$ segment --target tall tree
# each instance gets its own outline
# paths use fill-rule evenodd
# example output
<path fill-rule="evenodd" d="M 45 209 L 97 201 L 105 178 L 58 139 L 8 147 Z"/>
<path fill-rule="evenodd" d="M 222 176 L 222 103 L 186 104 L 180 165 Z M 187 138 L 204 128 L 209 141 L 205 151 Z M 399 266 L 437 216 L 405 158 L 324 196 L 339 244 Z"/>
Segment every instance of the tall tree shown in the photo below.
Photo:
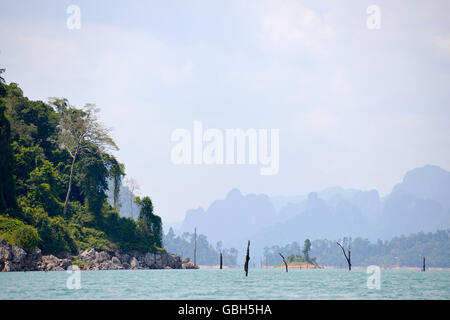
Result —
<path fill-rule="evenodd" d="M 113 196 L 113 206 L 116 211 L 120 210 L 121 204 L 119 203 L 120 189 L 121 189 L 122 179 L 125 175 L 125 168 L 124 164 L 119 163 L 114 156 L 107 155 L 107 160 L 108 164 L 107 164 L 109 171 L 109 176 L 113 183 L 112 198 Z"/>
<path fill-rule="evenodd" d="M 305 260 L 306 262 L 310 262 L 309 251 L 310 253 L 311 247 L 311 241 L 308 239 L 307 238 L 304 242 L 304 246 L 302 252 L 304 255 Z"/>
<path fill-rule="evenodd" d="M 153 235 L 154 239 L 154 244 L 158 247 L 162 247 L 162 240 L 163 234 L 162 225 L 162 221 L 160 217 L 154 214 L 153 209 L 153 205 L 150 197 L 146 196 L 145 198 L 136 197 L 135 201 L 140 207 L 140 211 L 138 219 L 138 225 L 141 231 L 145 234 L 149 233 Z"/>
<path fill-rule="evenodd" d="M 109 174 L 104 160 L 102 156 L 98 154 L 87 154 L 80 159 L 80 160 L 77 164 L 77 173 L 76 180 L 81 189 L 81 191 L 85 198 L 85 205 L 89 213 L 92 213 L 95 219 L 96 226 L 101 227 L 103 221 L 102 208 L 106 198 L 106 191 L 108 187 L 107 179 Z"/>
<path fill-rule="evenodd" d="M 97 116 L 99 109 L 92 104 L 86 104 L 82 110 L 77 109 L 69 105 L 67 99 L 61 98 L 51 98 L 50 103 L 60 115 L 58 141 L 61 148 L 65 149 L 70 155 L 72 160 L 66 196 L 64 204 L 63 214 L 66 214 L 71 191 L 74 168 L 76 162 L 80 155 L 87 151 L 101 153 L 110 148 L 117 150 L 119 149 L 113 140 L 109 135 L 111 129 L 106 127 L 100 123 Z"/>
<path fill-rule="evenodd" d="M 15 208 L 17 205 L 16 199 L 14 178 L 12 174 L 14 166 L 14 162 L 13 153 L 11 145 L 11 133 L 10 124 L 5 114 L 5 108 L 3 98 L 6 94 L 6 90 L 4 89 L 3 78 L 0 78 L 0 210 L 5 210 L 9 208 Z M 0 75 L 4 70 L 5 69 L 0 69 Z"/>

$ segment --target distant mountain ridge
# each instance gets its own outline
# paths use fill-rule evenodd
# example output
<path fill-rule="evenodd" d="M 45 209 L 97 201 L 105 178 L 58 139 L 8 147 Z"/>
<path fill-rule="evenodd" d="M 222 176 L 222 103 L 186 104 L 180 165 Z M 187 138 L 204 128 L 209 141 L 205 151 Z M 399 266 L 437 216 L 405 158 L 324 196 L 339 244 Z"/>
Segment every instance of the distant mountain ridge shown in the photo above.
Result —
<path fill-rule="evenodd" d="M 450 172 L 447 171 L 437 166 L 428 165 L 421 168 L 414 169 L 407 172 L 402 182 L 394 187 L 391 195 L 404 195 L 408 194 L 419 198 L 432 200 L 437 202 L 446 208 L 450 208 Z"/>
<path fill-rule="evenodd" d="M 253 239 L 257 250 L 262 251 L 264 246 L 278 244 L 282 245 L 294 241 L 302 241 L 306 238 L 315 239 L 337 239 L 344 236 L 361 237 L 373 240 L 382 239 L 419 232 L 432 232 L 450 227 L 450 172 L 436 166 L 427 166 L 407 171 L 402 182 L 394 186 L 392 193 L 381 199 L 377 190 L 367 190 L 345 189 L 337 186 L 299 196 L 280 196 L 271 198 L 263 194 L 258 195 L 252 194 L 244 195 L 237 189 L 231 190 L 223 200 L 216 200 L 206 210 L 202 208 L 188 210 L 179 232 L 191 232 L 195 226 L 212 241 L 222 241 L 227 245 L 239 247 L 248 239 Z"/>
<path fill-rule="evenodd" d="M 181 232 L 191 232 L 195 227 L 202 233 L 207 235 L 210 240 L 227 242 L 235 235 L 253 234 L 270 223 L 274 223 L 277 215 L 276 211 L 270 199 L 267 195 L 263 195 L 249 194 L 244 196 L 238 189 L 232 189 L 223 200 L 215 200 L 206 211 L 202 208 L 187 211 L 186 216 L 181 228 Z"/>

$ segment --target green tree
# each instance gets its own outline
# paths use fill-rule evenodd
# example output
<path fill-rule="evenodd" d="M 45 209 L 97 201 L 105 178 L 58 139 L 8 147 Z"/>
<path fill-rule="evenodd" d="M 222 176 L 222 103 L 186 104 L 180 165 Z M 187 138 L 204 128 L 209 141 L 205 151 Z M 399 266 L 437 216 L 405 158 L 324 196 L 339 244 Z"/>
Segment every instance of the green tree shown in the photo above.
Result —
<path fill-rule="evenodd" d="M 30 177 L 27 181 L 27 183 L 30 189 L 28 196 L 34 204 L 40 206 L 51 216 L 59 215 L 63 204 L 59 200 L 59 196 L 62 192 L 62 182 L 58 172 L 54 168 L 51 162 L 45 159 L 42 165 L 31 172 Z"/>
<path fill-rule="evenodd" d="M 67 99 L 52 98 L 49 103 L 55 107 L 60 116 L 58 141 L 60 146 L 70 154 L 72 161 L 67 192 L 64 204 L 63 212 L 64 216 L 66 213 L 72 187 L 73 171 L 78 157 L 85 152 L 102 152 L 109 148 L 119 149 L 109 134 L 110 129 L 102 125 L 99 121 L 97 115 L 99 111 L 93 104 L 86 104 L 83 110 L 77 109 L 69 105 Z"/>
<path fill-rule="evenodd" d="M 5 114 L 5 108 L 3 98 L 6 94 L 6 91 L 0 91 L 4 92 L 0 97 L 0 210 L 5 210 L 9 208 L 16 208 L 17 204 L 15 190 L 15 184 L 13 174 L 12 176 L 14 165 L 14 159 L 11 144 L 11 133 L 10 124 Z M 3 88 L 4 84 L 0 82 L 0 87 Z"/>
<path fill-rule="evenodd" d="M 307 238 L 304 242 L 304 244 L 302 252 L 304 255 L 305 260 L 306 262 L 310 262 L 309 251 L 310 253 L 311 247 L 311 241 L 308 239 Z"/>
<path fill-rule="evenodd" d="M 153 205 L 150 197 L 147 196 L 143 198 L 137 197 L 135 199 L 135 203 L 140 206 L 140 212 L 138 218 L 138 226 L 142 233 L 147 234 L 152 234 L 154 238 L 154 242 L 157 247 L 162 247 L 162 239 L 163 235 L 162 228 L 162 221 L 160 217 L 154 214 L 153 209 Z"/>
<path fill-rule="evenodd" d="M 109 155 L 105 155 L 107 161 L 107 165 L 109 169 L 109 178 L 112 180 L 113 186 L 112 194 L 113 198 L 113 206 L 116 211 L 119 211 L 121 205 L 119 202 L 120 190 L 122 182 L 122 179 L 125 175 L 125 168 L 123 164 L 119 163 L 115 157 Z"/>
<path fill-rule="evenodd" d="M 101 227 L 103 222 L 102 219 L 102 209 L 106 199 L 106 191 L 108 187 L 107 178 L 109 174 L 107 168 L 106 168 L 104 159 L 97 153 L 85 155 L 77 165 L 77 172 L 79 172 L 77 176 L 78 183 L 85 198 L 85 206 L 89 212 L 93 214 L 95 219 L 95 226 Z"/>
<path fill-rule="evenodd" d="M 0 237 L 6 240 L 12 244 L 16 244 L 27 250 L 31 250 L 35 248 L 41 241 L 37 231 L 34 227 L 25 224 L 21 221 L 17 219 L 9 218 L 0 216 Z"/>

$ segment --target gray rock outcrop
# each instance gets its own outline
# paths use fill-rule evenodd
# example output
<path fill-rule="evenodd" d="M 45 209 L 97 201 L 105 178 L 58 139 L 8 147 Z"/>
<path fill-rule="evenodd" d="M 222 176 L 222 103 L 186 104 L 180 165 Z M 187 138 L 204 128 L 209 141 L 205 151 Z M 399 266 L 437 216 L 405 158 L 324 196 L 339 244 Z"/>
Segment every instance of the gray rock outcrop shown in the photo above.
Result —
<path fill-rule="evenodd" d="M 28 252 L 18 246 L 9 244 L 4 240 L 0 240 L 0 271 L 30 271 L 34 270 L 41 271 L 64 271 L 76 261 L 80 269 L 85 270 L 124 270 L 129 269 L 133 270 L 156 269 L 193 269 L 198 268 L 187 260 L 181 261 L 180 256 L 162 251 L 142 253 L 134 251 L 123 253 L 102 251 L 98 252 L 93 249 L 87 250 L 80 252 L 78 256 L 72 259 L 68 258 L 59 258 L 53 255 L 42 255 L 40 248 Z"/>

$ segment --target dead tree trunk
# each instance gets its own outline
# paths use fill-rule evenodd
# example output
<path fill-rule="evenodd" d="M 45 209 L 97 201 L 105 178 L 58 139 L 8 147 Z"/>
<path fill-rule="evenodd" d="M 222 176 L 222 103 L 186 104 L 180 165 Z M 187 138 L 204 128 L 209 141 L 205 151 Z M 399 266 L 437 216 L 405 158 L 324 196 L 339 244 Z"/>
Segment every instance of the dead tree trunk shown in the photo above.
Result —
<path fill-rule="evenodd" d="M 422 270 L 424 273 L 426 270 L 426 261 L 425 257 L 423 257 L 423 261 Z"/>
<path fill-rule="evenodd" d="M 248 269 L 250 257 L 249 253 L 250 241 L 249 239 L 248 241 L 247 251 L 246 254 L 246 258 L 244 266 L 245 275 L 248 276 Z"/>
<path fill-rule="evenodd" d="M 288 265 L 286 261 L 284 256 L 280 253 L 279 254 L 282 258 L 285 265 L 286 271 L 287 273 L 288 271 Z"/>
<path fill-rule="evenodd" d="M 345 257 L 346 261 L 347 260 L 349 271 L 351 271 L 351 252 L 350 247 L 349 245 L 348 251 L 348 255 L 347 255 L 343 246 L 338 242 L 337 243 L 341 248 Z"/>
<path fill-rule="evenodd" d="M 223 267 L 223 262 L 222 251 L 220 254 L 220 269 L 224 268 Z"/>

